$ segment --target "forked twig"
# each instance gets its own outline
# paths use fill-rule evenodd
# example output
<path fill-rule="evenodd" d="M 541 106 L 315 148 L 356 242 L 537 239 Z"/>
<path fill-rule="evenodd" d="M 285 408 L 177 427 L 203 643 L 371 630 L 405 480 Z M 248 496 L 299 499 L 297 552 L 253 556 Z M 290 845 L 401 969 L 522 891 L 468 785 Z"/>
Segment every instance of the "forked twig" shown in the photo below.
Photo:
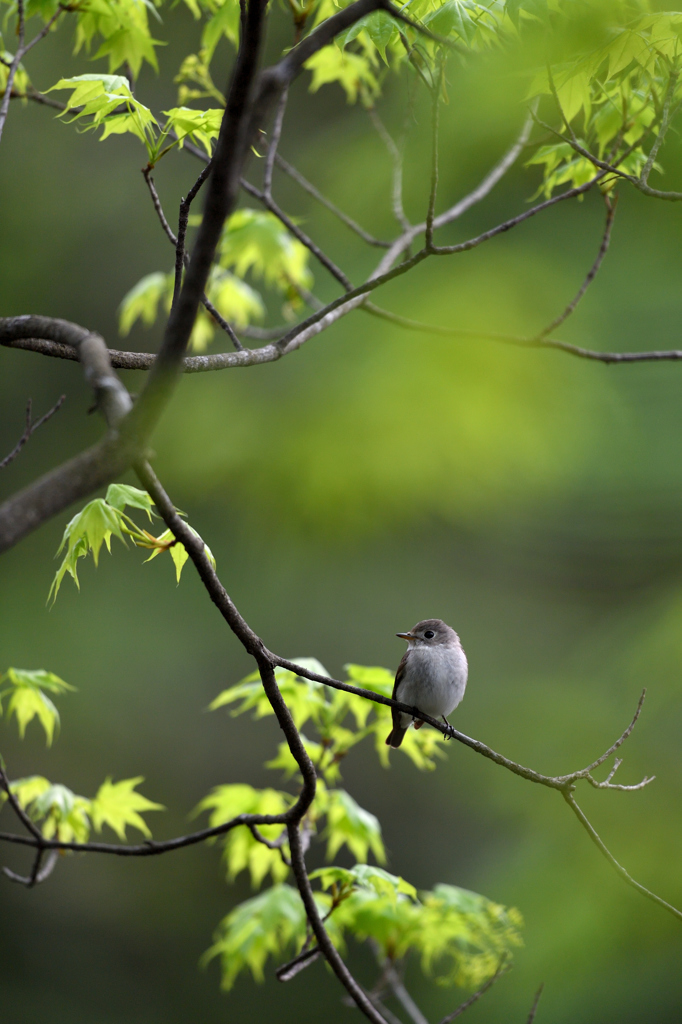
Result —
<path fill-rule="evenodd" d="M 0 470 L 3 469 L 13 461 L 18 455 L 33 433 L 37 430 L 57 412 L 65 400 L 66 396 L 62 395 L 51 409 L 36 421 L 32 423 L 32 399 L 28 400 L 26 411 L 26 423 L 24 431 L 22 435 L 12 451 L 0 461 Z"/>

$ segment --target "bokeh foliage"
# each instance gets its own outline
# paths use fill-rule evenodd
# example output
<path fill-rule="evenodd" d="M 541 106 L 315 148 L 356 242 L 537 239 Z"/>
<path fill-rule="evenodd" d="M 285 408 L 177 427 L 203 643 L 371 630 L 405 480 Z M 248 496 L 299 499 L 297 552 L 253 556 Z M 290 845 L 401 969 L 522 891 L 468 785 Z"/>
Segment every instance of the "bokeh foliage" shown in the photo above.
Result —
<path fill-rule="evenodd" d="M 425 613 L 442 614 L 457 625 L 476 671 L 457 724 L 527 763 L 563 771 L 603 748 L 627 719 L 643 679 L 650 685 L 647 708 L 624 769 L 658 774 L 646 797 L 591 806 L 624 863 L 679 903 L 678 822 L 680 697 L 679 385 L 676 367 L 609 369 L 571 364 L 555 354 L 512 352 L 478 340 L 451 341 L 412 335 L 358 313 L 289 363 L 187 382 L 156 443 L 166 482 L 214 548 L 230 589 L 283 650 L 316 650 L 326 664 L 398 662 L 394 633 Z M 544 1011 L 551 1020 L 679 1019 L 678 933 L 609 878 L 582 836 L 537 794 L 458 753 L 428 777 L 399 767 L 382 774 L 361 746 L 346 778 L 365 787 L 365 805 L 381 817 L 395 870 L 429 891 L 440 877 L 523 907 L 528 927 L 517 973 L 476 1012 L 482 1021 L 528 1012 L 528 994 L 545 978 Z M 168 572 L 146 577 L 131 593 L 129 556 L 99 567 L 107 579 L 84 599 L 65 591 L 49 616 L 43 607 L 63 522 L 4 561 L 1 592 L 3 664 L 51 664 L 82 693 L 69 741 L 50 753 L 79 792 L 94 793 L 107 772 L 155 775 L 149 791 L 170 807 L 181 789 L 189 807 L 228 773 L 263 788 L 259 764 L 278 747 L 255 751 L 255 734 L 240 722 L 211 725 L 199 713 L 219 687 L 247 672 L 210 619 L 192 585 L 168 589 Z M 32 910 L 9 883 L 2 892 L 8 934 L 24 935 L 35 959 L 19 959 L 15 941 L 2 946 L 7 1013 L 100 1024 L 104 991 L 111 1021 L 150 1020 L 224 1019 L 225 1006 L 193 968 L 224 898 L 224 882 L 201 861 L 186 862 L 155 881 L 90 863 L 62 876 L 69 907 L 47 893 L 50 918 Z M 13 104 L 4 139 L 28 154 L 50 151 L 51 173 L 27 157 L 18 176 L 2 157 L 2 311 L 58 313 L 99 329 L 115 346 L 117 305 L 136 281 L 170 263 L 139 175 L 139 140 L 75 136 L 45 110 Z M 391 308 L 438 323 L 521 333 L 542 327 L 573 294 L 598 246 L 603 212 L 590 196 L 581 207 L 565 210 L 448 267 L 439 264 L 381 295 Z M 616 349 L 674 345 L 679 315 L 677 210 L 621 191 L 613 248 L 596 285 L 563 335 L 580 344 Z M 293 93 L 282 152 L 369 228 L 390 234 L 389 167 L 379 143 L 337 86 L 307 98 L 308 81 Z M 461 196 L 499 159 L 521 122 L 529 82 L 508 52 L 486 51 L 477 62 L 448 70 L 449 106 L 443 120 L 441 195 Z M 6 475 L 7 492 L 71 450 L 90 399 L 76 368 L 38 364 L 38 357 L 3 351 L 3 451 L 15 444 L 28 394 L 48 406 L 64 388 L 70 404 Z M 535 164 L 501 184 L 488 211 L 472 211 L 454 241 L 518 210 L 544 182 Z M 278 177 L 287 210 L 327 233 L 334 251 L 357 280 L 369 269 L 346 235 Z M 407 211 L 422 217 L 428 181 L 428 113 L 418 106 L 405 175 Z M 85 75 L 94 69 L 56 35 L 27 62 L 35 86 L 46 90 L 70 68 Z M 198 54 L 201 29 L 182 9 L 162 13 L 172 46 L 157 51 L 165 79 L 182 66 L 192 32 Z M 605 5 L 592 6 L 558 50 L 557 63 L 601 45 Z M 158 180 L 170 211 L 197 173 L 185 154 L 159 166 Z M 272 980 L 262 990 L 236 984 L 237 1014 L 282 1012 L 281 990 Z M 29 753 L 7 747 L 15 772 L 52 774 L 28 728 Z M 188 102 L 144 70 L 140 74 L 155 112 Z M 680 186 L 679 144 L 673 134 L 665 147 L 666 187 Z M 384 89 L 385 120 L 399 132 L 405 94 Z M 120 994 L 131 982 L 130 945 L 142 967 L 137 1011 Z M 74 952 L 82 932 L 103 962 L 88 961 L 93 990 Z M 228 44 L 217 37 L 215 80 L 222 86 Z M 151 350 L 159 336 L 134 329 L 131 343 Z M 82 906 L 82 877 L 97 886 L 98 900 Z M 419 993 L 424 1006 L 449 1009 L 429 987 Z M 163 882 L 171 876 L 178 899 L 168 906 Z M 186 782 L 199 770 L 201 788 Z M 573 123 L 583 138 L 582 112 Z"/>

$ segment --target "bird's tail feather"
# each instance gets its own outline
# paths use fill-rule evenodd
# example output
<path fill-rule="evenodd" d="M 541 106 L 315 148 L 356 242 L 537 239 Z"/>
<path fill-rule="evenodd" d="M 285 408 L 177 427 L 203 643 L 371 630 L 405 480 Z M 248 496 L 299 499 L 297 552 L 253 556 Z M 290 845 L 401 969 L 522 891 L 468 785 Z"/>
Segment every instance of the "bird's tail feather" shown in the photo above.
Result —
<path fill-rule="evenodd" d="M 399 748 L 407 730 L 398 724 L 394 724 L 393 728 L 386 740 L 386 744 L 394 748 Z"/>

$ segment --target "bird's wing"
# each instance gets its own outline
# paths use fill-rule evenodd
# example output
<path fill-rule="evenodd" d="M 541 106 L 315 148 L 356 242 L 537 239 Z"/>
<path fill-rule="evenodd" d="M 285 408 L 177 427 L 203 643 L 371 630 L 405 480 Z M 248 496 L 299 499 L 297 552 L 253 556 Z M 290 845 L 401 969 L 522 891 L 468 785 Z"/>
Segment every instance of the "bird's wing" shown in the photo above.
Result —
<path fill-rule="evenodd" d="M 404 679 L 407 663 L 407 659 L 408 651 L 406 651 L 402 658 L 397 670 L 391 699 L 398 700 L 397 692 L 400 685 Z"/>
<path fill-rule="evenodd" d="M 407 659 L 408 651 L 406 651 L 401 660 L 396 673 L 392 696 L 392 700 L 399 700 L 398 693 L 399 688 L 404 679 L 407 663 Z M 391 709 L 392 715 L 393 725 L 399 727 L 400 725 L 400 712 L 394 708 Z"/>

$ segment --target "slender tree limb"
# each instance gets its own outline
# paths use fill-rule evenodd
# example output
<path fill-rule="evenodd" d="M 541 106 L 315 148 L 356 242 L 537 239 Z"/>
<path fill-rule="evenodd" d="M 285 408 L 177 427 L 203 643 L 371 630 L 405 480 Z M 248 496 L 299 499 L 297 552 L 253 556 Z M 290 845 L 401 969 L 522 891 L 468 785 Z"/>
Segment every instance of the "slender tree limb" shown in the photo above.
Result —
<path fill-rule="evenodd" d="M 142 173 L 149 190 L 155 210 L 158 216 L 161 225 L 171 244 L 176 248 L 178 244 L 178 240 L 169 223 L 165 215 L 160 198 L 157 191 L 154 180 L 151 174 L 152 167 L 148 165 L 142 169 Z"/>
<path fill-rule="evenodd" d="M 13 461 L 18 455 L 33 433 L 37 430 L 57 412 L 65 400 L 66 395 L 62 395 L 51 409 L 36 421 L 32 423 L 32 399 L 28 400 L 26 412 L 26 423 L 25 430 L 14 448 L 5 458 L 0 461 L 0 470 L 3 469 Z"/>
<path fill-rule="evenodd" d="M 263 195 L 271 200 L 272 197 L 272 181 L 273 171 L 282 130 L 284 116 L 286 108 L 288 96 L 288 90 L 286 87 L 282 92 L 273 123 L 270 139 L 266 156 L 263 179 Z"/>
<path fill-rule="evenodd" d="M 465 1001 L 451 1013 L 446 1015 L 440 1022 L 440 1024 L 449 1024 L 458 1017 L 462 1015 L 467 1009 L 481 998 L 492 986 L 504 974 L 510 969 L 508 964 L 503 960 L 495 973 L 481 988 Z"/>
<path fill-rule="evenodd" d="M 643 185 L 646 186 L 657 155 L 669 127 L 671 119 L 670 112 L 673 98 L 678 79 L 678 71 L 672 70 L 670 74 L 668 85 L 664 101 L 661 123 L 655 140 L 640 175 L 640 180 Z"/>
<path fill-rule="evenodd" d="M 527 1024 L 533 1024 L 537 1011 L 538 1006 L 544 987 L 544 983 L 542 983 L 539 988 L 535 996 L 533 1004 L 530 1011 L 528 1019 Z"/>
<path fill-rule="evenodd" d="M 670 904 L 635 880 L 610 852 L 575 800 L 573 793 L 573 786 L 564 790 L 562 794 L 565 800 L 593 842 L 611 866 L 627 884 L 636 890 L 648 899 L 669 912 L 679 920 L 682 920 L 682 911 Z"/>
<path fill-rule="evenodd" d="M 425 231 L 425 246 L 429 251 L 433 246 L 433 239 L 435 208 L 438 188 L 439 168 L 439 106 L 443 72 L 441 63 L 432 92 L 432 126 L 431 183 Z"/>
<path fill-rule="evenodd" d="M 97 406 L 102 413 L 109 427 L 116 428 L 132 407 L 132 402 L 126 389 L 112 370 L 107 347 L 100 335 L 65 320 L 34 315 L 26 315 L 0 319 L 0 345 L 13 340 L 28 339 L 37 336 L 75 349 L 84 369 L 86 379 L 93 389 Z"/>
<path fill-rule="evenodd" d="M 271 196 L 259 190 L 249 182 L 243 179 L 241 183 L 242 189 L 263 204 L 270 212 L 274 214 L 294 237 L 298 239 L 343 287 L 347 291 L 352 290 L 352 284 L 344 273 L 312 240 L 300 227 L 285 214 Z"/>
<path fill-rule="evenodd" d="M 441 214 L 434 218 L 434 230 L 453 222 L 458 219 L 469 209 L 483 200 L 511 168 L 528 142 L 533 123 L 533 115 L 529 113 L 516 140 L 500 161 L 491 170 L 475 189 Z M 380 264 L 382 272 L 390 267 L 409 246 L 426 228 L 426 221 L 414 226 L 405 234 L 392 243 L 386 256 Z"/>
<path fill-rule="evenodd" d="M 617 201 L 617 195 L 612 201 L 605 195 L 605 201 L 607 210 L 605 227 L 599 251 L 595 260 L 576 295 L 566 307 L 561 314 L 539 333 L 538 337 L 543 338 L 559 327 L 573 312 L 598 272 L 609 247 L 613 222 Z"/>
<path fill-rule="evenodd" d="M 176 250 L 176 273 L 174 295 L 178 285 L 177 266 L 177 255 L 179 244 L 179 240 L 168 223 L 149 168 L 145 167 L 142 172 L 149 189 L 154 207 L 157 213 L 161 225 L 169 240 Z M 231 325 L 219 312 L 204 293 L 201 300 L 205 308 L 217 323 L 228 335 L 237 351 L 243 351 L 243 346 Z M 209 170 L 208 161 L 206 167 L 200 176 L 198 180 L 200 186 Z M 184 249 L 184 233 L 183 235 L 183 263 L 186 268 L 189 258 Z M 190 191 L 188 198 L 190 205 L 195 194 Z M 185 223 L 185 232 L 187 225 L 187 217 Z"/>
<path fill-rule="evenodd" d="M 611 174 L 628 181 L 639 191 L 650 197 L 673 202 L 682 200 L 682 192 L 670 191 L 663 191 L 651 188 L 638 177 L 622 171 L 617 164 L 601 160 L 584 147 L 578 142 L 556 130 L 544 122 L 536 118 L 537 123 L 547 130 L 567 143 L 577 152 L 606 174 Z M 622 163 L 626 156 L 640 145 L 643 140 L 644 135 L 620 156 L 618 162 Z"/>
<path fill-rule="evenodd" d="M 5 771 L 4 765 L 0 763 L 0 788 L 5 794 L 8 804 L 10 805 L 16 816 L 33 838 L 41 844 L 43 839 L 42 832 L 22 808 L 18 800 L 13 792 Z"/>
<path fill-rule="evenodd" d="M 404 234 L 409 233 L 413 227 L 406 217 L 403 206 L 403 153 L 386 128 L 373 105 L 366 110 L 375 129 L 387 150 L 391 159 L 393 168 L 392 177 L 392 204 L 394 216 L 401 228 Z"/>
<path fill-rule="evenodd" d="M 347 990 L 356 1004 L 373 1024 L 386 1024 L 385 1019 L 353 978 L 332 942 L 319 915 L 306 869 L 301 844 L 300 834 L 296 826 L 289 824 L 288 828 L 293 872 L 310 923 L 320 948 L 337 977 Z"/>
<path fill-rule="evenodd" d="M 429 1024 L 427 1019 L 410 995 L 395 967 L 389 960 L 384 964 L 384 977 L 393 994 L 399 1002 L 414 1024 Z"/>
<path fill-rule="evenodd" d="M 391 243 L 376 238 L 367 232 L 354 220 L 341 210 L 303 176 L 300 172 L 277 153 L 275 157 L 276 165 L 310 195 L 326 208 L 369 245 L 384 248 L 389 248 Z"/>
<path fill-rule="evenodd" d="M 44 38 L 64 11 L 64 8 L 60 5 L 57 10 L 40 31 L 29 43 L 25 43 L 25 15 L 24 0 L 17 0 L 18 32 L 18 48 L 9 66 L 8 76 L 3 96 L 0 102 L 0 140 L 2 135 L 9 108 L 10 100 L 12 96 L 14 81 L 22 60 L 27 53 L 39 42 Z M 8 66 L 4 60 L 3 63 Z"/>
<path fill-rule="evenodd" d="M 162 517 L 177 539 L 183 543 L 209 594 L 230 627 L 257 663 L 263 687 L 301 774 L 303 786 L 296 804 L 286 812 L 287 828 L 293 873 L 311 926 L 320 947 L 332 969 L 359 1007 L 374 1024 L 385 1024 L 384 1018 L 379 1014 L 351 974 L 332 943 L 320 918 L 305 867 L 302 839 L 299 825 L 314 798 L 316 787 L 316 772 L 276 682 L 274 670 L 275 662 L 273 656 L 239 613 L 221 583 L 205 552 L 205 545 L 180 517 L 149 465 L 143 461 L 135 465 L 136 472 L 152 497 Z"/>
<path fill-rule="evenodd" d="M 179 214 L 178 231 L 176 243 L 175 276 L 173 298 L 174 305 L 181 289 L 183 271 L 185 264 L 185 241 L 191 204 L 209 175 L 211 170 L 211 163 L 208 163 L 202 170 L 197 179 L 189 191 L 187 197 L 181 200 Z M 205 297 L 203 291 L 201 298 Z"/>
<path fill-rule="evenodd" d="M 288 962 L 276 969 L 275 974 L 278 980 L 282 982 L 287 982 L 293 979 L 296 975 L 316 961 L 322 955 L 319 946 L 315 946 L 310 949 L 305 950 Z"/>

